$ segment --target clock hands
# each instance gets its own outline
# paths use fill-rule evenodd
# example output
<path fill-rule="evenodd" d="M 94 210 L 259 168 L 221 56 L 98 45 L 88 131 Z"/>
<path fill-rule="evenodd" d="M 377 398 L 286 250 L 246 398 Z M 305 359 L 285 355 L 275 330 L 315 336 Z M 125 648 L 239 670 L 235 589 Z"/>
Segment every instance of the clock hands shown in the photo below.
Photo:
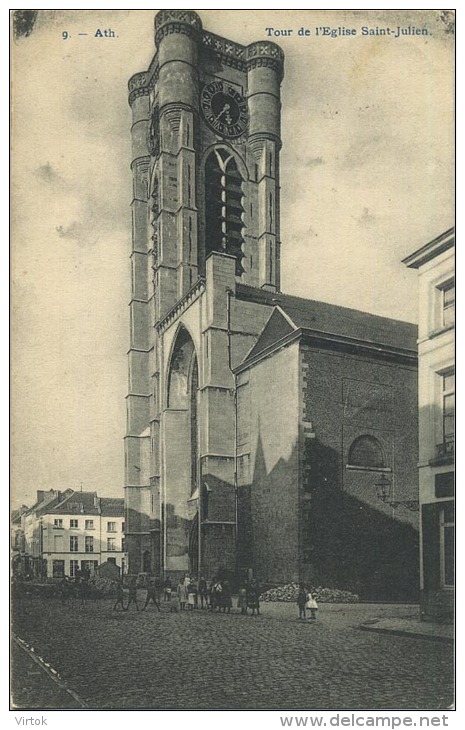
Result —
<path fill-rule="evenodd" d="M 230 104 L 226 103 L 221 111 L 216 115 L 215 120 L 220 122 L 220 118 L 225 114 L 226 114 L 225 120 L 227 124 L 231 124 L 232 123 L 232 119 L 230 114 L 229 113 L 230 108 Z"/>

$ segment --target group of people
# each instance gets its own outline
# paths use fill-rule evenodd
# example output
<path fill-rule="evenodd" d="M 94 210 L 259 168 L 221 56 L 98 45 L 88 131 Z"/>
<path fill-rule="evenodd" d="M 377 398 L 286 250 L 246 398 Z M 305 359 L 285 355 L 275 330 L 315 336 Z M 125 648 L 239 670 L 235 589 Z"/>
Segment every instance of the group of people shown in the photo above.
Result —
<path fill-rule="evenodd" d="M 203 577 L 197 580 L 187 575 L 180 579 L 178 584 L 174 589 L 169 577 L 164 583 L 164 599 L 170 603 L 170 611 L 175 612 L 179 610 L 192 610 L 197 608 L 226 613 L 230 613 L 233 607 L 231 586 L 228 579 L 213 577 L 209 582 Z M 256 581 L 252 580 L 246 584 L 240 586 L 237 607 L 241 610 L 241 614 L 247 614 L 248 609 L 252 609 L 252 615 L 260 615 L 259 604 L 260 591 Z"/>
<path fill-rule="evenodd" d="M 209 582 L 203 577 L 196 579 L 187 574 L 180 578 L 178 583 L 174 584 L 168 576 L 163 584 L 160 579 L 147 578 L 145 582 L 146 596 L 142 611 L 152 602 L 159 612 L 161 599 L 168 604 L 169 612 L 190 611 L 197 609 L 204 609 L 213 612 L 230 613 L 233 606 L 231 587 L 229 580 L 215 577 Z M 250 608 L 253 615 L 260 615 L 259 597 L 260 593 L 259 587 L 256 581 L 252 580 L 240 586 L 237 607 L 244 616 Z M 122 610 L 127 611 L 132 604 L 139 611 L 138 596 L 138 581 L 133 577 L 129 583 L 127 604 L 124 605 L 125 592 L 121 581 L 116 582 L 116 598 L 113 610 Z"/>
<path fill-rule="evenodd" d="M 77 597 L 83 605 L 92 595 L 93 584 L 92 586 L 90 577 L 86 572 L 78 573 L 71 579 L 64 575 L 59 584 L 59 590 L 61 602 L 62 604 L 66 604 L 69 599 L 73 597 Z"/>
<path fill-rule="evenodd" d="M 315 621 L 317 616 L 318 606 L 317 602 L 311 592 L 307 591 L 305 585 L 301 583 L 299 587 L 299 591 L 297 599 L 297 603 L 299 610 L 299 620 L 306 620 L 307 611 L 310 611 L 310 620 Z"/>
<path fill-rule="evenodd" d="M 113 606 L 113 610 L 119 610 L 128 611 L 130 606 L 134 604 L 137 611 L 139 611 L 138 596 L 138 583 L 136 578 L 132 578 L 129 583 L 128 588 L 128 597 L 127 604 L 124 605 L 125 592 L 122 581 L 116 581 L 115 589 L 116 591 L 116 598 Z M 161 588 L 160 581 L 149 578 L 145 582 L 146 594 L 145 601 L 141 610 L 145 610 L 151 601 L 154 604 L 158 611 L 160 611 L 159 599 Z"/>
<path fill-rule="evenodd" d="M 227 578 L 214 577 L 208 581 L 203 577 L 197 579 L 186 573 L 176 584 L 168 577 L 163 581 L 159 578 L 148 576 L 142 579 L 134 576 L 129 579 L 127 594 L 122 579 L 114 582 L 116 598 L 112 610 L 128 611 L 134 605 L 137 611 L 144 610 L 152 603 L 159 613 L 161 610 L 160 603 L 165 603 L 170 612 L 187 611 L 202 609 L 220 613 L 230 613 L 233 606 L 231 584 Z M 70 598 L 77 597 L 83 605 L 93 594 L 93 583 L 89 573 L 79 571 L 73 578 L 63 577 L 58 586 L 59 594 L 62 604 L 66 604 Z M 252 615 L 260 615 L 260 590 L 257 580 L 251 579 L 241 583 L 238 592 L 237 608 L 243 616 L 251 610 Z M 318 605 L 316 599 L 302 582 L 299 586 L 297 601 L 299 620 L 306 620 L 308 616 L 312 622 L 317 619 Z M 139 588 L 146 588 L 144 605 L 139 610 L 138 593 Z M 22 583 L 18 578 L 17 583 Z"/>

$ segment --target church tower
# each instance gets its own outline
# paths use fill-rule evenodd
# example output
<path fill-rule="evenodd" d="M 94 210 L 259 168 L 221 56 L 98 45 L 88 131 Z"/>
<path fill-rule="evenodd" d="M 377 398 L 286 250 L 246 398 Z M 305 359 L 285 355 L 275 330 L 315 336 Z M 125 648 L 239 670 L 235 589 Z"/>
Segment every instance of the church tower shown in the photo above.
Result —
<path fill-rule="evenodd" d="M 211 576 L 221 569 L 236 570 L 238 438 L 236 385 L 233 370 L 255 343 L 268 314 L 252 300 L 241 304 L 236 288 L 278 291 L 280 286 L 279 160 L 280 146 L 280 85 L 283 75 L 283 53 L 277 45 L 263 40 L 246 47 L 203 30 L 200 17 L 193 11 L 161 10 L 155 17 L 156 52 L 148 70 L 133 76 L 129 82 L 129 101 L 132 111 L 132 171 L 133 179 L 129 375 L 125 453 L 126 534 L 130 573 L 149 572 L 174 576 L 187 571 Z"/>

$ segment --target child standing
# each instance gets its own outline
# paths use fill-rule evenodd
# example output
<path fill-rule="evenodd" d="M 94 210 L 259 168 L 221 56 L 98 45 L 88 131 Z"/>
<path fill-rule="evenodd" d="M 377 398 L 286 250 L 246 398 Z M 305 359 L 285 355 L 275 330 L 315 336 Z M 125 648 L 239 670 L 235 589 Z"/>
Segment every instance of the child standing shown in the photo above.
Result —
<path fill-rule="evenodd" d="M 177 591 L 170 591 L 169 598 L 169 607 L 170 613 L 177 613 L 179 609 L 179 600 L 178 596 Z"/>
<path fill-rule="evenodd" d="M 241 610 L 241 614 L 243 615 L 247 614 L 247 594 L 246 587 L 242 585 L 239 590 L 238 602 L 238 606 Z"/>
<path fill-rule="evenodd" d="M 181 611 L 185 610 L 185 606 L 187 601 L 187 587 L 185 583 L 185 580 L 181 578 L 178 585 L 177 590 L 177 594 L 179 601 L 180 609 Z"/>
<path fill-rule="evenodd" d="M 191 581 L 187 587 L 187 609 L 191 611 L 194 610 L 196 601 L 196 587 L 194 581 Z"/>
<path fill-rule="evenodd" d="M 247 607 L 252 609 L 252 616 L 256 615 L 260 615 L 259 605 L 259 601 L 260 593 L 258 585 L 255 579 L 252 579 L 248 585 L 247 598 Z"/>
<path fill-rule="evenodd" d="M 308 595 L 308 599 L 306 603 L 306 608 L 311 611 L 311 615 L 310 617 L 312 621 L 315 621 L 317 616 L 318 606 L 318 605 L 315 599 L 310 592 Z"/>

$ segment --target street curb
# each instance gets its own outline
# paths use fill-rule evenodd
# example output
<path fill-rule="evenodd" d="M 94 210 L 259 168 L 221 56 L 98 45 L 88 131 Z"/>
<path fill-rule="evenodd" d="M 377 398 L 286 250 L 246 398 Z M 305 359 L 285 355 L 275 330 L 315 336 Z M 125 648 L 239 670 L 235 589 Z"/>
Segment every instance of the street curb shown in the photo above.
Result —
<path fill-rule="evenodd" d="M 35 653 L 33 648 L 28 645 L 25 641 L 13 633 L 12 636 L 13 641 L 17 644 L 17 646 L 24 650 L 28 655 L 42 670 L 45 674 L 63 690 L 68 694 L 84 709 L 88 709 L 88 706 L 84 700 L 75 692 L 69 688 L 56 671 L 46 663 L 44 659 Z"/>
<path fill-rule="evenodd" d="M 376 633 L 389 634 L 397 636 L 402 636 L 410 638 L 417 638 L 454 644 L 454 637 L 441 636 L 399 629 L 393 629 L 378 627 L 374 625 L 361 624 L 357 627 L 363 631 Z"/>

